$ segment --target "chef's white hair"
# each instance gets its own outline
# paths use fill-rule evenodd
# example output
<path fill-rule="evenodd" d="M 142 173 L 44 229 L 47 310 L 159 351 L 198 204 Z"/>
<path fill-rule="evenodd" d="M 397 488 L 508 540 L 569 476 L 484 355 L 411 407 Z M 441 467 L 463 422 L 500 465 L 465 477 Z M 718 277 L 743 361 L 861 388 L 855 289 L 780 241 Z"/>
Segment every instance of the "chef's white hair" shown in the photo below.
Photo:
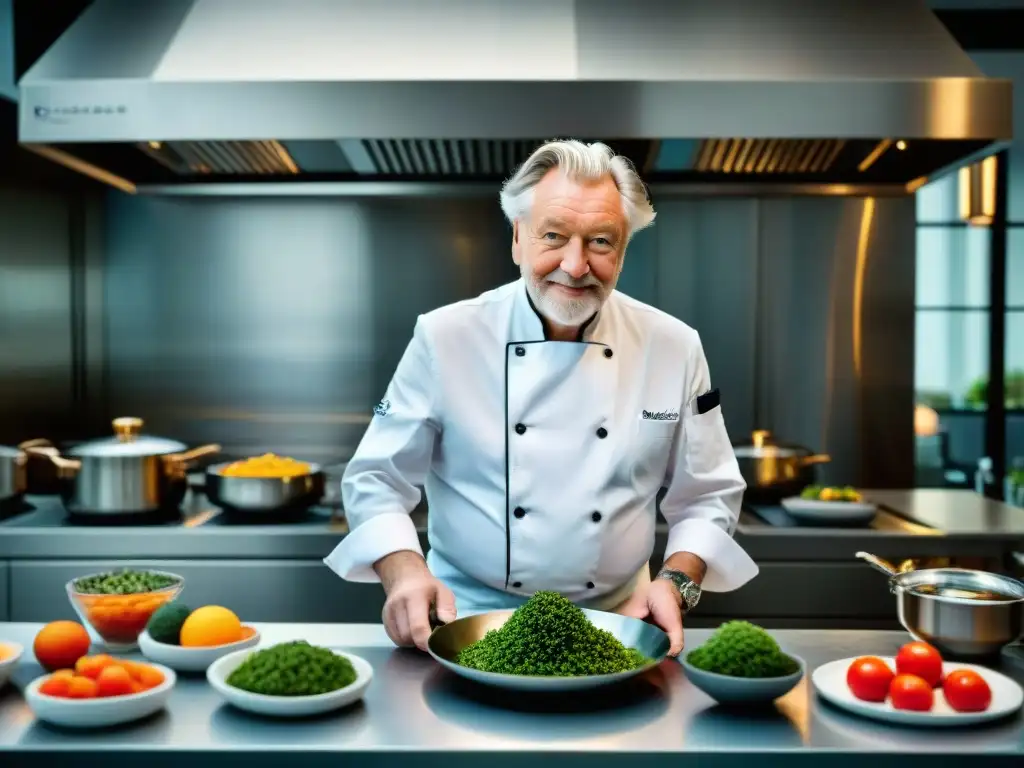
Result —
<path fill-rule="evenodd" d="M 628 228 L 628 237 L 652 224 L 656 215 L 648 196 L 646 187 L 628 158 L 617 154 L 607 145 L 599 142 L 588 144 L 575 140 L 559 140 L 545 143 L 533 152 L 530 156 L 504 184 L 500 193 L 501 207 L 509 222 L 525 217 L 532 207 L 534 187 L 552 168 L 559 167 L 570 179 L 593 181 L 610 174 L 620 193 Z"/>

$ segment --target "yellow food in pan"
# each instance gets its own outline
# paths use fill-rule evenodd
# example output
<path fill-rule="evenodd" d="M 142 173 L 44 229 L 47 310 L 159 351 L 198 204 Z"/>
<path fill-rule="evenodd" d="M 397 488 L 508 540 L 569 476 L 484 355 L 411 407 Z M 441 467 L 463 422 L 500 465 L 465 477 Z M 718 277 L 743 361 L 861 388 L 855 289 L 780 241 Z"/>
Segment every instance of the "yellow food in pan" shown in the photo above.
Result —
<path fill-rule="evenodd" d="M 311 465 L 291 458 L 278 456 L 272 453 L 268 453 L 261 456 L 249 458 L 234 462 L 223 469 L 221 474 L 226 477 L 275 478 L 294 477 L 309 474 L 311 470 Z"/>

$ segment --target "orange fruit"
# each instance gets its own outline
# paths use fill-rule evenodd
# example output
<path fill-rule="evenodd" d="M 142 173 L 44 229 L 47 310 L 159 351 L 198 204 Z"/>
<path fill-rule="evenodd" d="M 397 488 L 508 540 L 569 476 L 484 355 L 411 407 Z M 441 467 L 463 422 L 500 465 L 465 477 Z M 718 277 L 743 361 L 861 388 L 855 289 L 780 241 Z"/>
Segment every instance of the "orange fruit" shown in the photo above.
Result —
<path fill-rule="evenodd" d="M 211 647 L 236 642 L 242 638 L 242 627 L 238 616 L 228 609 L 218 606 L 205 606 L 195 610 L 187 617 L 180 630 L 180 644 L 184 647 Z"/>
<path fill-rule="evenodd" d="M 91 656 L 83 656 L 75 663 L 75 670 L 76 674 L 96 680 L 103 669 L 115 663 L 114 659 L 110 656 L 106 654 Z"/>
<path fill-rule="evenodd" d="M 130 660 L 121 660 L 117 663 L 127 671 L 131 679 L 137 682 L 140 680 L 143 668 L 147 666 L 144 663 Z"/>
<path fill-rule="evenodd" d="M 41 629 L 34 639 L 33 650 L 37 660 L 46 669 L 72 668 L 80 658 L 88 654 L 91 643 L 88 633 L 81 624 L 71 621 L 56 621 L 48 624 Z"/>
<path fill-rule="evenodd" d="M 161 684 L 164 680 L 164 675 L 157 669 L 148 665 L 141 665 L 139 672 L 139 678 L 137 682 L 145 689 L 153 688 Z"/>
<path fill-rule="evenodd" d="M 0 643 L 0 662 L 4 661 L 10 657 L 14 654 L 13 648 L 4 644 Z"/>
<path fill-rule="evenodd" d="M 133 681 L 126 669 L 116 664 L 112 664 L 103 668 L 96 679 L 98 695 L 104 697 L 125 695 L 133 692 Z"/>
<path fill-rule="evenodd" d="M 38 690 L 42 694 L 51 696 L 64 698 L 68 697 L 70 684 L 72 676 L 61 676 L 54 674 L 46 678 L 41 684 Z"/>
<path fill-rule="evenodd" d="M 69 680 L 75 676 L 75 671 L 71 669 L 58 669 L 50 675 L 51 678 L 60 679 L 65 679 Z"/>
<path fill-rule="evenodd" d="M 78 676 L 74 676 L 68 682 L 68 698 L 81 699 L 95 698 L 98 694 L 98 686 L 97 682 L 89 678 Z"/>

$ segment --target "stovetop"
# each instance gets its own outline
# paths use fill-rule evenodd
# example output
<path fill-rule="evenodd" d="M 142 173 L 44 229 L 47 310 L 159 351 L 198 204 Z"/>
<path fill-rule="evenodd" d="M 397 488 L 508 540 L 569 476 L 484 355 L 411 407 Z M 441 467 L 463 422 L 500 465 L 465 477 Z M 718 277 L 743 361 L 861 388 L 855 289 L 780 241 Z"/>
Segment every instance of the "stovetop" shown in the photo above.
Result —
<path fill-rule="evenodd" d="M 816 523 L 805 520 L 799 520 L 790 515 L 781 505 L 744 503 L 743 512 L 755 519 L 759 524 L 782 528 L 815 528 L 826 527 L 830 528 L 869 529 L 884 532 L 906 532 L 911 529 L 933 530 L 918 523 L 908 520 L 882 505 L 878 507 L 875 516 L 871 520 L 859 525 L 826 523 Z"/>
<path fill-rule="evenodd" d="M 328 526 L 344 523 L 344 516 L 339 505 L 330 503 L 298 512 L 285 514 L 248 514 L 225 511 L 209 503 L 202 494 L 190 492 L 179 510 L 166 513 L 152 513 L 140 515 L 99 515 L 79 516 L 68 514 L 58 496 L 28 496 L 21 504 L 11 504 L 0 510 L 0 528 L 19 528 L 134 527 L 200 528 L 285 524 L 290 525 Z"/>

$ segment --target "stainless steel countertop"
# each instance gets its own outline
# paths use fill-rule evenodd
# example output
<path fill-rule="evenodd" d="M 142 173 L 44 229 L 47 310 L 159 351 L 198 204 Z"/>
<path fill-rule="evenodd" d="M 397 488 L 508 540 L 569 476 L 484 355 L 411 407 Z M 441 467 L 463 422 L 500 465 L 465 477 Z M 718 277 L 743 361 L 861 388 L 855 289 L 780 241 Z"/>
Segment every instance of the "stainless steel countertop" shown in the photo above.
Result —
<path fill-rule="evenodd" d="M 365 761 L 379 766 L 385 755 L 434 759 L 449 768 L 511 758 L 522 764 L 568 752 L 586 758 L 586 765 L 671 765 L 672 755 L 695 754 L 713 758 L 803 757 L 827 754 L 829 759 L 861 755 L 875 766 L 884 755 L 899 756 L 901 767 L 916 764 L 935 766 L 943 756 L 1014 756 L 1017 761 L 1024 753 L 1024 720 L 1019 713 L 1007 722 L 970 729 L 915 729 L 890 726 L 848 715 L 817 700 L 806 679 L 765 715 L 724 712 L 687 681 L 680 665 L 670 659 L 634 687 L 557 702 L 489 693 L 462 686 L 424 654 L 394 649 L 379 625 L 257 624 L 266 644 L 301 638 L 361 655 L 373 665 L 375 675 L 363 704 L 330 716 L 294 722 L 252 717 L 223 703 L 201 677 L 180 678 L 166 711 L 131 726 L 93 732 L 63 730 L 38 723 L 16 689 L 0 694 L 0 749 L 5 767 L 11 758 L 40 758 L 42 753 L 76 754 L 76 758 L 120 753 L 145 754 L 147 767 L 168 754 L 180 759 L 181 751 L 217 755 L 218 766 L 232 754 L 279 756 L 280 764 L 305 767 L 308 758 L 331 756 L 347 767 Z M 901 632 L 839 631 L 775 631 L 782 648 L 806 659 L 809 671 L 826 661 L 865 654 L 892 655 L 909 636 Z M 41 624 L 0 624 L 0 638 L 28 645 Z M 28 653 L 13 675 L 18 689 L 42 672 Z M 687 644 L 693 648 L 707 638 L 708 630 L 689 630 Z M 1005 670 L 1022 682 L 1024 670 Z"/>
<path fill-rule="evenodd" d="M 1024 548 L 1024 509 L 997 504 L 967 490 L 901 490 L 893 491 L 864 491 L 870 497 L 904 516 L 887 529 L 802 527 L 792 528 L 771 527 L 744 511 L 735 538 L 758 561 L 849 560 L 857 550 L 866 550 L 891 559 L 937 556 L 985 556 Z M 201 496 L 191 494 L 185 505 L 185 524 L 141 526 L 29 526 L 15 519 L 0 522 L 0 560 L 145 558 L 152 559 L 318 559 L 325 557 L 349 531 L 344 518 L 326 514 L 316 522 L 224 525 L 210 519 L 211 507 Z M 423 547 L 427 546 L 425 506 L 413 512 Z M 660 557 L 667 540 L 667 526 L 658 524 L 654 554 Z M 29 501 L 60 506 L 56 497 L 36 497 Z"/>

